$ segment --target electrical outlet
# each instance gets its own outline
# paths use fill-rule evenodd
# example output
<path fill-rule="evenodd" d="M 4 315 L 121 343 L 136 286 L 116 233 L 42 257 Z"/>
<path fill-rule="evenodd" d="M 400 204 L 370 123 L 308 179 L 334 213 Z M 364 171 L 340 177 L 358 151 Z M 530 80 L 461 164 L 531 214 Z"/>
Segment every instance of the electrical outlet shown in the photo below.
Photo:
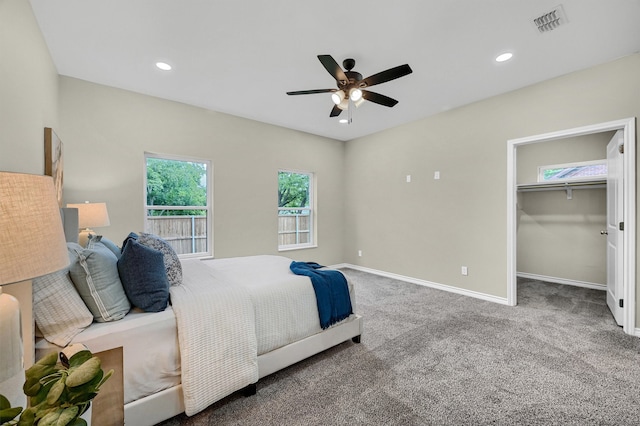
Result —
<path fill-rule="evenodd" d="M 411 182 L 411 175 L 406 175 L 406 182 L 409 183 Z"/>
<path fill-rule="evenodd" d="M 439 171 L 435 171 L 434 174 L 434 178 L 435 180 L 439 180 L 440 178 L 440 173 Z"/>
<path fill-rule="evenodd" d="M 467 276 L 468 274 L 468 268 L 466 266 L 462 266 L 461 269 L 461 273 L 463 276 Z"/>
<path fill-rule="evenodd" d="M 358 256 L 361 257 L 362 257 L 362 250 L 358 250 Z"/>

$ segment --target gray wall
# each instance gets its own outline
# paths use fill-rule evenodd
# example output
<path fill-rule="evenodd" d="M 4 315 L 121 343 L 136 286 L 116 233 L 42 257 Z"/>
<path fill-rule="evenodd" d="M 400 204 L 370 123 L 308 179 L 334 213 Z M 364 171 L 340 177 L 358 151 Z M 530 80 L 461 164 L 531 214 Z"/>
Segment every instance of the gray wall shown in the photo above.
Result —
<path fill-rule="evenodd" d="M 606 189 L 578 189 L 572 191 L 572 199 L 568 199 L 565 191 L 522 192 L 518 196 L 517 270 L 520 272 L 587 283 L 606 284 L 606 237 L 600 235 L 600 230 L 606 229 Z M 606 158 L 606 146 L 614 132 L 605 132 L 597 134 L 521 146 L 517 150 L 517 183 L 536 183 L 538 166 L 585 161 L 598 160 Z"/>
<path fill-rule="evenodd" d="M 635 55 L 547 81 L 350 142 L 346 146 L 346 216 L 345 261 L 362 266 L 506 298 L 507 294 L 506 188 L 507 140 L 640 115 L 640 55 Z M 461 265 L 469 267 L 469 276 L 461 276 Z M 441 180 L 433 180 L 434 171 L 441 171 Z M 407 173 L 413 176 L 411 184 L 404 181 Z"/>
<path fill-rule="evenodd" d="M 277 171 L 282 168 L 314 172 L 317 180 L 317 210 L 318 248 L 285 252 L 287 256 L 302 260 L 314 260 L 321 263 L 334 264 L 342 261 L 343 207 L 341 189 L 344 178 L 344 143 L 224 114 L 66 77 L 60 77 L 60 135 L 65 147 L 65 176 L 64 197 L 67 202 L 100 201 L 108 204 L 111 226 L 99 231 L 119 243 L 131 231 L 140 231 L 143 225 L 144 205 L 143 195 L 144 151 L 209 159 L 213 162 L 214 196 L 214 255 L 218 258 L 259 254 L 277 254 Z"/>
<path fill-rule="evenodd" d="M 20 0 L 1 0 L 0 5 L 0 170 L 37 174 L 44 174 L 44 127 L 56 128 L 58 124 L 58 75 L 36 21 L 28 1 Z"/>

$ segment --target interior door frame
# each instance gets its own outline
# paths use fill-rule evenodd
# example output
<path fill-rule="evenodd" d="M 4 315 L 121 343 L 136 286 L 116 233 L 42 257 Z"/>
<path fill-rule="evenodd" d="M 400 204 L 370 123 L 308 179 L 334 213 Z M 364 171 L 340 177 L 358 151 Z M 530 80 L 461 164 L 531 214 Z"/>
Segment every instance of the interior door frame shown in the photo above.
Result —
<path fill-rule="evenodd" d="M 623 261 L 623 285 L 622 294 L 624 301 L 623 329 L 626 334 L 636 335 L 635 323 L 636 295 L 636 148 L 636 138 L 635 117 L 526 137 L 507 140 L 507 304 L 514 307 L 517 303 L 517 205 L 517 147 L 528 144 L 544 142 L 597 133 L 622 130 L 624 143 L 623 170 L 623 189 L 624 205 L 622 217 L 624 222 Z"/>

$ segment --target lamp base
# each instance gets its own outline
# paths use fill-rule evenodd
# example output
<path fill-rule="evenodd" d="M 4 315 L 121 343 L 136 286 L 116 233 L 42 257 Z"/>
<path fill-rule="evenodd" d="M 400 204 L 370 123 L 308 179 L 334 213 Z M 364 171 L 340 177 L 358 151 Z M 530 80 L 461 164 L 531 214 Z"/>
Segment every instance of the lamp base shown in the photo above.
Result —
<path fill-rule="evenodd" d="M 22 391 L 22 386 L 25 379 L 24 372 L 23 349 L 20 306 L 18 300 L 11 295 L 2 292 L 0 286 L 0 342 L 3 342 L 0 346 L 0 394 L 4 395 L 9 401 L 12 407 L 19 406 L 26 407 L 26 397 Z"/>
<path fill-rule="evenodd" d="M 11 407 L 18 407 L 27 408 L 27 398 L 23 391 L 23 387 L 25 380 L 25 373 L 21 370 L 13 376 L 0 383 L 0 394 L 6 397 L 9 402 Z"/>
<path fill-rule="evenodd" d="M 78 243 L 84 248 L 86 248 L 89 238 L 89 234 L 94 234 L 95 236 L 95 232 L 91 229 L 87 228 L 83 229 L 79 232 L 79 234 Z"/>

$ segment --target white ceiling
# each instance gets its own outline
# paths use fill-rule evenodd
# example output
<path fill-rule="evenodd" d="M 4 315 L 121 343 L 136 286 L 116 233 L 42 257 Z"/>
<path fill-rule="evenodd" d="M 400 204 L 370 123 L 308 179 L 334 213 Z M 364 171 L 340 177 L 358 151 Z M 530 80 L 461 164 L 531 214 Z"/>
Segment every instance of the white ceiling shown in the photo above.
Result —
<path fill-rule="evenodd" d="M 138 92 L 340 140 L 356 138 L 640 51 L 640 0 L 326 0 L 313 2 L 296 0 L 247 1 L 218 0 L 30 0 L 59 74 Z M 400 101 L 393 109 L 367 102 L 353 112 L 353 122 L 347 126 L 328 116 L 333 105 L 328 94 L 286 96 L 287 91 L 333 88 L 336 82 L 316 58 L 320 54 L 331 54 L 340 65 L 345 58 L 355 58 L 355 70 L 366 76 L 408 62 L 414 73 L 371 89 Z M 569 23 L 550 32 L 539 34 L 531 20 L 555 8 L 561 3 Z M 512 51 L 515 57 L 506 63 L 496 63 L 493 58 L 505 51 Z M 164 73 L 153 66 L 159 60 L 172 64 L 174 70 Z"/>

